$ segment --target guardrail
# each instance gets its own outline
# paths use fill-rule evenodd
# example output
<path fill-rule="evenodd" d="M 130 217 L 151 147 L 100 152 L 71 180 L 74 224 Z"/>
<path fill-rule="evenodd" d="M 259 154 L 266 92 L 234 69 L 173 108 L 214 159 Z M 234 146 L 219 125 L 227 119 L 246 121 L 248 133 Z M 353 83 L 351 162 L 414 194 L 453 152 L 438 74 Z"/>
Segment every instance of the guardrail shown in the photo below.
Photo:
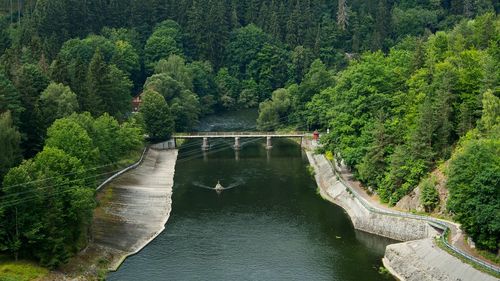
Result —
<path fill-rule="evenodd" d="M 246 131 L 240 132 L 197 132 L 177 133 L 173 134 L 173 137 L 180 137 L 187 136 L 192 137 L 215 136 L 256 136 L 254 135 L 263 136 L 305 136 L 312 133 L 308 132 L 299 131 L 287 132 L 266 132 Z"/>
<path fill-rule="evenodd" d="M 440 238 L 445 246 L 457 254 L 461 256 L 472 263 L 500 274 L 500 268 L 485 262 L 475 257 L 468 254 L 454 246 L 448 243 L 446 237 L 446 233 L 450 231 L 449 223 L 445 221 L 429 217 L 405 213 L 404 212 L 392 211 L 382 209 L 374 207 L 364 198 L 358 194 L 359 193 L 355 190 L 347 183 L 344 180 L 337 169 L 337 166 L 329 160 L 327 159 L 337 178 L 362 205 L 367 209 L 372 212 L 385 215 L 415 219 L 425 221 L 434 227 L 441 229 L 443 233 Z"/>
<path fill-rule="evenodd" d="M 107 184 L 119 176 L 130 170 L 137 168 L 142 162 L 149 147 L 147 145 L 144 149 L 140 158 L 137 162 L 129 166 L 114 174 L 110 177 L 107 179 L 96 188 L 96 191 L 98 191 L 102 188 Z"/>

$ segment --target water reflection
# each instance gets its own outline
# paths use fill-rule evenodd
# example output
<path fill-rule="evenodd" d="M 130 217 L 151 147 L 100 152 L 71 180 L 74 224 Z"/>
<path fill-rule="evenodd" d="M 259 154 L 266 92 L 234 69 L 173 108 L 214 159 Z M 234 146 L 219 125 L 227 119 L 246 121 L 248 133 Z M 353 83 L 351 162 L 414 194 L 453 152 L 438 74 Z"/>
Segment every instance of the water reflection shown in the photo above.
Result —
<path fill-rule="evenodd" d="M 300 148 L 295 142 L 277 139 L 272 150 L 265 150 L 265 139 L 251 143 L 242 148 L 237 162 L 234 150 L 228 145 L 210 151 L 204 156 L 199 146 L 187 141 L 179 156 L 190 161 L 179 161 L 176 167 L 172 214 L 164 232 L 140 253 L 126 260 L 118 272 L 109 275 L 109 280 L 288 280 L 358 280 L 375 281 L 383 279 L 377 272 L 387 240 L 376 236 L 355 231 L 349 219 L 342 209 L 323 200 L 316 193 L 316 185 L 306 169 L 307 164 Z M 235 186 L 219 195 L 199 185 L 213 189 L 218 180 L 222 185 Z"/>

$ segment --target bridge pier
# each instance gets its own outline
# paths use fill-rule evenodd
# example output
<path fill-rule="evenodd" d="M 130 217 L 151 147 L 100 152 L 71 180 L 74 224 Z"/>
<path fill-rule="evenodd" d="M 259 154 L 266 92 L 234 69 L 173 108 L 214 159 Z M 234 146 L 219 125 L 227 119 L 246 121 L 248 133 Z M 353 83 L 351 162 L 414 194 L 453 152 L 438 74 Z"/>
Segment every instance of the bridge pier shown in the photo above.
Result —
<path fill-rule="evenodd" d="M 239 150 L 241 147 L 240 141 L 240 137 L 235 137 L 235 142 L 233 147 L 235 150 Z"/>
<path fill-rule="evenodd" d="M 201 147 L 203 151 L 205 151 L 209 150 L 209 146 L 210 148 L 208 141 L 208 137 L 203 137 L 203 143 Z"/>
<path fill-rule="evenodd" d="M 240 151 L 239 150 L 235 150 L 235 160 L 238 161 L 240 160 Z"/>
<path fill-rule="evenodd" d="M 272 147 L 272 145 L 271 136 L 267 136 L 266 143 L 266 149 L 271 149 Z"/>

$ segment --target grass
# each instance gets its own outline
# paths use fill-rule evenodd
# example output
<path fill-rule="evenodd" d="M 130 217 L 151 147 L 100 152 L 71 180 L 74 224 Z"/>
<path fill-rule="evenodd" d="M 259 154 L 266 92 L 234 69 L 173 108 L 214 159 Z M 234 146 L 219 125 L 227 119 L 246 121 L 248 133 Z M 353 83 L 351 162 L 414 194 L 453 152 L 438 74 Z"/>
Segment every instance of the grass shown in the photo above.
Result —
<path fill-rule="evenodd" d="M 383 266 L 380 266 L 378 270 L 378 273 L 385 279 L 390 280 L 394 280 L 393 276 L 392 275 L 388 269 Z"/>
<path fill-rule="evenodd" d="M 36 279 L 44 277 L 48 275 L 49 271 L 48 269 L 39 266 L 32 262 L 24 261 L 14 261 L 5 256 L 0 256 L 0 281 L 27 281 Z"/>
<path fill-rule="evenodd" d="M 106 205 L 110 202 L 113 197 L 113 189 L 111 185 L 103 191 L 101 196 L 102 196 L 99 201 L 100 205 Z"/>
<path fill-rule="evenodd" d="M 177 139 L 176 142 L 176 148 L 180 148 L 186 141 L 186 139 Z"/>
<path fill-rule="evenodd" d="M 316 174 L 314 167 L 311 165 L 307 165 L 307 171 L 310 176 L 314 178 L 314 177 Z"/>
<path fill-rule="evenodd" d="M 143 152 L 144 148 L 145 147 L 141 146 L 140 147 L 132 151 L 127 155 L 124 157 L 120 166 L 124 168 L 137 162 L 140 158 Z"/>
<path fill-rule="evenodd" d="M 478 254 L 487 259 L 497 264 L 500 264 L 500 257 L 495 254 L 488 251 L 476 249 L 476 250 L 478 253 Z"/>

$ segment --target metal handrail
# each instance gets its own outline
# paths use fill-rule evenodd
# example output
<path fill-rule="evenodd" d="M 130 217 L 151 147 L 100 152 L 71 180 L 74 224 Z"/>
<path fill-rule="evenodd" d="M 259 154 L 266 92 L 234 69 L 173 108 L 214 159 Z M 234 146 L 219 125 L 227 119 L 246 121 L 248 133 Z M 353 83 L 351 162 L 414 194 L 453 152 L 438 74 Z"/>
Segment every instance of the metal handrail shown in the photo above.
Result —
<path fill-rule="evenodd" d="M 327 161 L 333 170 L 338 179 L 350 192 L 365 208 L 372 212 L 385 215 L 415 219 L 425 221 L 429 223 L 433 226 L 443 230 L 443 234 L 440 238 L 445 245 L 447 247 L 454 252 L 459 255 L 471 262 L 500 274 L 500 268 L 494 265 L 485 262 L 475 257 L 468 254 L 454 246 L 449 243 L 446 238 L 444 234 L 449 231 L 450 231 L 449 222 L 429 217 L 418 215 L 410 214 L 402 212 L 396 211 L 391 211 L 378 208 L 372 206 L 366 199 L 359 195 L 357 191 L 352 188 L 349 184 L 345 182 L 343 178 L 337 169 L 335 164 L 331 163 L 331 161 L 327 159 Z"/>
<path fill-rule="evenodd" d="M 266 132 L 246 131 L 242 131 L 240 132 L 195 132 L 177 133 L 173 134 L 173 137 L 192 136 L 201 136 L 199 137 L 208 136 L 236 136 L 234 137 L 243 136 L 250 136 L 254 135 L 265 136 L 305 136 L 311 132 L 300 131 L 284 132 Z"/>
<path fill-rule="evenodd" d="M 149 147 L 147 146 L 146 146 L 143 151 L 141 156 L 139 160 L 133 164 L 125 168 L 114 174 L 110 177 L 107 179 L 96 188 L 96 191 L 99 191 L 101 189 L 110 182 L 119 176 L 132 169 L 134 169 L 138 167 L 143 161 L 147 151 Z"/>

